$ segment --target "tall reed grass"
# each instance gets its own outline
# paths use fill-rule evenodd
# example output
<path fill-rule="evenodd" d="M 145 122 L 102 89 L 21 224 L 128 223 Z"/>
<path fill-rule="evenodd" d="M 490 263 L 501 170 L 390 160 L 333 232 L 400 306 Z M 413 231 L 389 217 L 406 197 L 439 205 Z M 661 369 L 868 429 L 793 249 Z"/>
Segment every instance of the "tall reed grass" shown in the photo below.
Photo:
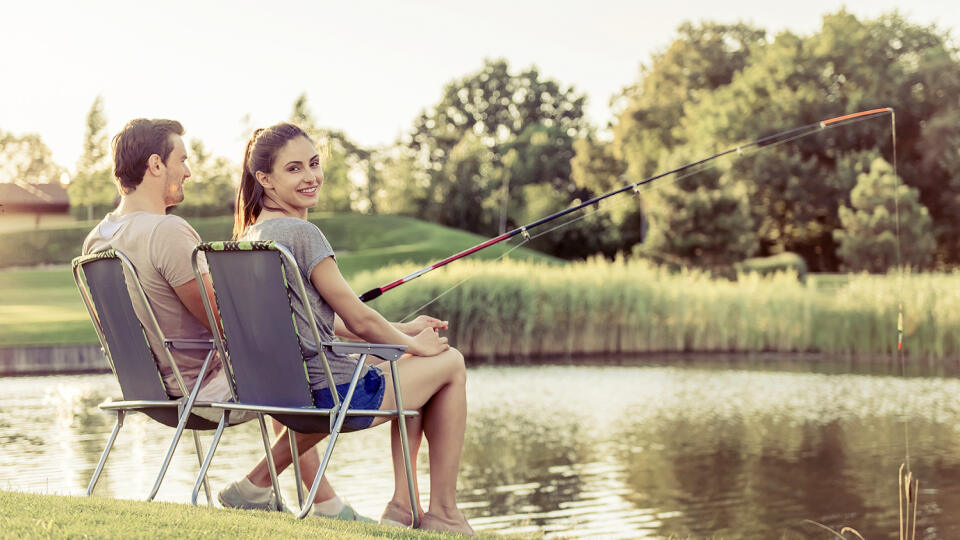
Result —
<path fill-rule="evenodd" d="M 896 353 L 897 306 L 902 294 L 905 316 L 905 340 L 907 355 L 936 359 L 960 358 L 960 273 L 876 276 L 864 275 L 851 276 L 847 284 L 826 293 L 818 293 L 815 285 L 800 283 L 793 274 L 743 275 L 736 281 L 714 279 L 705 273 L 691 270 L 673 273 L 643 261 L 597 259 L 561 266 L 513 261 L 490 262 L 460 261 L 389 292 L 374 301 L 373 306 L 393 320 L 404 318 L 438 295 L 443 295 L 422 312 L 450 320 L 450 341 L 471 357 L 514 357 L 651 352 L 818 352 L 893 357 Z M 356 290 L 362 291 L 391 281 L 416 269 L 409 264 L 357 274 L 351 281 Z"/>

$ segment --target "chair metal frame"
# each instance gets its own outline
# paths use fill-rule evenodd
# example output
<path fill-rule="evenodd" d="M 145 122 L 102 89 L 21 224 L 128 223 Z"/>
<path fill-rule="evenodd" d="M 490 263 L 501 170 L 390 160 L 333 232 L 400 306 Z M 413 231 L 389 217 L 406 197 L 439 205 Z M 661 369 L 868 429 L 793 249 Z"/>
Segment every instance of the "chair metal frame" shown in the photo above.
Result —
<path fill-rule="evenodd" d="M 153 367 L 157 376 L 157 383 L 163 394 L 167 393 L 159 368 L 156 364 L 156 355 L 147 338 L 145 324 L 157 335 L 163 344 L 163 352 L 171 367 L 182 396 L 165 400 L 151 399 L 137 399 L 116 401 L 108 400 L 98 405 L 101 410 L 116 412 L 117 420 L 87 488 L 87 496 L 92 495 L 127 413 L 140 412 L 169 427 L 173 427 L 168 412 L 172 409 L 176 409 L 175 433 L 163 458 L 160 471 L 146 500 L 151 501 L 156 495 L 164 478 L 184 430 L 191 429 L 199 462 L 202 466 L 203 452 L 197 429 L 214 429 L 215 423 L 191 414 L 195 407 L 210 407 L 207 403 L 198 402 L 197 397 L 205 375 L 216 350 L 211 340 L 195 339 L 167 339 L 159 325 L 141 284 L 138 279 L 135 267 L 123 253 L 115 249 L 109 249 L 95 253 L 75 258 L 72 262 L 73 277 L 97 334 L 104 354 L 115 377 L 121 382 L 117 369 L 117 360 L 111 352 L 110 344 L 102 325 L 85 270 L 92 269 L 91 265 L 118 264 L 122 281 L 116 284 L 123 289 L 119 300 L 136 315 L 132 299 L 128 293 L 127 281 L 130 279 L 147 320 L 136 316 L 142 335 L 123 336 L 125 339 L 142 340 L 149 356 L 154 362 Z M 188 390 L 175 361 L 170 349 L 209 349 L 193 388 Z M 209 507 L 213 505 L 208 483 L 204 480 L 204 489 Z M 121 385 L 121 390 L 125 396 L 128 390 Z"/>
<path fill-rule="evenodd" d="M 345 342 L 322 342 L 312 309 L 307 301 L 306 288 L 293 254 L 284 246 L 272 241 L 209 242 L 198 244 L 191 255 L 195 275 L 199 276 L 198 253 L 225 252 L 274 251 L 278 256 L 278 263 L 286 288 L 294 287 L 300 298 L 304 300 L 305 314 L 314 342 L 318 344 L 318 356 L 321 360 L 334 405 L 329 409 L 280 407 L 240 401 L 238 389 L 231 385 L 233 403 L 211 403 L 212 407 L 225 410 L 216 432 L 194 488 L 195 498 L 208 469 L 231 411 L 253 411 L 258 417 L 270 476 L 278 508 L 283 508 L 279 484 L 271 450 L 270 436 L 265 423 L 264 414 L 269 414 L 287 427 L 300 507 L 297 516 L 302 519 L 310 512 L 321 479 L 331 458 L 333 450 L 347 416 L 386 416 L 396 418 L 398 422 L 414 527 L 419 526 L 419 516 L 416 509 L 417 500 L 405 418 L 419 415 L 419 411 L 403 409 L 397 362 L 403 355 L 407 346 Z M 396 409 L 390 410 L 349 409 L 366 357 L 371 354 L 389 362 L 396 400 Z M 291 418 L 309 418 L 312 432 L 327 432 L 330 438 L 306 501 L 303 496 L 295 430 L 290 428 Z M 345 396 L 341 400 L 323 348 L 328 348 L 339 354 L 360 354 Z M 214 332 L 214 342 L 226 373 L 234 373 L 235 366 L 231 362 L 227 337 Z M 215 314 L 206 295 L 201 295 L 212 328 L 222 319 Z M 217 302 L 222 310 L 232 299 L 217 295 Z M 213 279 L 215 263 L 208 257 L 207 262 Z M 287 319 L 298 333 L 296 324 L 292 317 Z M 309 385 L 305 371 L 304 382 Z"/>

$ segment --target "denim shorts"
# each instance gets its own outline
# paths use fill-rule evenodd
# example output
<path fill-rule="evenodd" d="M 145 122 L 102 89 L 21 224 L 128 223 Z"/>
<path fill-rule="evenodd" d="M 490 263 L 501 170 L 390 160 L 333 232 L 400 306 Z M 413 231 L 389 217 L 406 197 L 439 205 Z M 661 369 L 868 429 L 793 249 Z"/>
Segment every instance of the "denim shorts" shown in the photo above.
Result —
<path fill-rule="evenodd" d="M 379 409 L 383 401 L 385 388 L 384 377 L 380 369 L 375 366 L 370 366 L 367 372 L 358 382 L 349 406 L 350 409 Z M 343 431 L 352 431 L 361 430 L 369 427 L 374 420 L 374 416 L 347 416 L 342 426 Z M 328 387 L 312 391 L 314 403 L 317 408 L 329 408 L 334 406 L 332 397 Z M 344 383 L 336 386 L 339 395 L 342 401 L 348 389 L 350 383 Z"/>

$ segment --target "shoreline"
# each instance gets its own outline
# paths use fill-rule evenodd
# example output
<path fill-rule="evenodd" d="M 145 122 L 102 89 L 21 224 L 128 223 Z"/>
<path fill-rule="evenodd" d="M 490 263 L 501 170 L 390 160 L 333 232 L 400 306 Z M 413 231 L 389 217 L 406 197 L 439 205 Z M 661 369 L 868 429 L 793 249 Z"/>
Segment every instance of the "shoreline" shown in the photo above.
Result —
<path fill-rule="evenodd" d="M 99 344 L 92 345 L 71 345 L 4 347 L 0 347 L 0 376 L 29 376 L 96 373 L 109 373 L 111 369 Z"/>
<path fill-rule="evenodd" d="M 658 364 L 664 359 L 669 359 L 670 364 L 698 363 L 707 360 L 718 365 L 741 365 L 745 363 L 757 367 L 778 365 L 787 369 L 798 369 L 796 365 L 858 368 L 871 367 L 876 373 L 891 373 L 897 371 L 898 359 L 882 354 L 869 355 L 808 352 L 758 351 L 623 351 L 614 353 L 587 353 L 575 355 L 556 354 L 518 355 L 465 354 L 468 367 L 491 365 L 604 365 L 613 366 Z M 96 344 L 74 345 L 0 347 L 0 377 L 18 377 L 110 373 L 111 369 L 100 346 Z M 913 357 L 907 356 L 905 362 L 909 375 L 936 374 L 942 376 L 960 376 L 960 359 L 948 359 L 934 370 L 922 356 Z"/>

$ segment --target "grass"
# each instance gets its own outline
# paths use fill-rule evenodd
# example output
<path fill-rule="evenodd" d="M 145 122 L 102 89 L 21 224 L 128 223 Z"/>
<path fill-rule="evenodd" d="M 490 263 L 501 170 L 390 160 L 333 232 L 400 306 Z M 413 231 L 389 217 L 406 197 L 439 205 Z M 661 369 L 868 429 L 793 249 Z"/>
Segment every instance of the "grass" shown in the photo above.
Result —
<path fill-rule="evenodd" d="M 69 266 L 57 266 L 0 270 L 0 346 L 18 346 L 88 344 L 96 343 L 97 339 L 74 284 Z M 477 244 L 485 238 L 458 230 L 399 216 L 378 216 L 319 214 L 311 219 L 322 229 L 337 251 L 341 271 L 349 278 L 362 270 L 406 262 L 425 265 Z M 229 238 L 232 222 L 227 218 L 205 218 L 191 221 L 204 239 Z M 557 264 L 557 259 L 527 249 L 518 249 L 510 254 L 511 258 Z M 499 257 L 511 246 L 497 245 L 476 254 L 480 260 Z M 85 233 L 94 225 L 87 223 L 76 227 L 70 234 Z M 74 247 L 78 253 L 82 242 L 82 234 Z M 62 241 L 63 235 L 53 228 L 53 235 Z M 76 255 L 70 251 L 65 260 Z"/>
<path fill-rule="evenodd" d="M 353 266 L 344 269 L 347 274 L 363 268 L 373 268 L 409 260 L 426 263 L 417 257 L 421 254 L 444 256 L 477 244 L 486 239 L 467 232 L 400 216 L 349 214 L 315 213 L 309 219 L 321 228 L 338 252 L 353 253 L 356 258 L 350 262 Z M 0 231 L 0 269 L 20 266 L 29 267 L 46 264 L 66 264 L 79 254 L 84 238 L 97 222 L 75 222 L 70 225 L 54 226 L 18 231 Z M 189 218 L 189 222 L 204 240 L 225 240 L 231 237 L 234 218 L 227 216 L 210 218 Z M 513 255 L 519 258 L 547 261 L 554 258 L 528 250 L 520 250 Z M 481 259 L 497 258 L 508 246 L 495 246 L 477 255 Z"/>
<path fill-rule="evenodd" d="M 294 538 L 327 538 L 360 539 L 384 538 L 403 539 L 452 538 L 448 535 L 367 524 L 314 518 L 299 520 L 289 514 L 197 507 L 181 504 L 108 499 L 104 498 L 30 494 L 0 490 L 0 537 L 25 539 L 68 538 L 88 537 L 109 539 L 152 538 L 273 538 L 287 540 Z"/>
<path fill-rule="evenodd" d="M 674 273 L 641 261 L 591 261 L 561 265 L 546 257 L 526 252 L 527 260 L 487 261 L 465 259 L 395 289 L 371 304 L 390 319 L 401 320 L 435 297 L 439 299 L 422 311 L 451 321 L 451 341 L 468 356 L 512 358 L 658 352 L 804 352 L 860 355 L 874 359 L 890 359 L 896 356 L 897 304 L 903 298 L 906 353 L 940 365 L 960 358 L 960 273 L 877 276 L 873 275 L 811 276 L 806 285 L 790 275 L 744 275 L 737 281 L 715 280 L 697 270 Z M 340 264 L 357 292 L 391 282 L 433 260 L 473 244 L 473 237 L 457 237 L 463 233 L 401 218 L 381 219 L 379 229 L 371 218 L 361 216 L 356 222 L 342 219 L 328 229 L 334 245 L 352 246 L 340 256 Z M 0 271 L 0 346 L 95 343 L 95 338 L 67 268 Z M 416 263 L 381 266 L 408 258 Z M 403 245 L 401 238 L 418 240 Z"/>
<path fill-rule="evenodd" d="M 897 306 L 900 299 L 901 281 L 897 276 L 852 275 L 828 294 L 785 273 L 766 277 L 754 274 L 742 276 L 738 281 L 715 280 L 697 270 L 673 273 L 640 261 L 606 261 L 599 259 L 558 267 L 511 261 L 489 264 L 466 260 L 400 287 L 375 300 L 373 305 L 390 319 L 404 318 L 423 304 L 469 278 L 423 311 L 450 320 L 451 342 L 470 356 L 520 358 L 529 356 L 673 352 L 808 352 L 893 358 L 896 353 Z M 960 358 L 960 273 L 907 275 L 901 287 L 905 318 L 906 353 L 936 361 Z M 352 283 L 360 290 L 391 281 L 413 269 L 405 266 L 357 275 Z"/>

